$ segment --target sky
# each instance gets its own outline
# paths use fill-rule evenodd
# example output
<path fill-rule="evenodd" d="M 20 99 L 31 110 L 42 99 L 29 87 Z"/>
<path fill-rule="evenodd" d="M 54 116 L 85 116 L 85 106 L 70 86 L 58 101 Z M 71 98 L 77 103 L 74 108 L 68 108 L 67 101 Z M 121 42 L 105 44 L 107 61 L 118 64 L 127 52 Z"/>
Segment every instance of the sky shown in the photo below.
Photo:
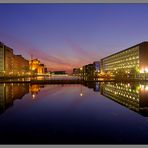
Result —
<path fill-rule="evenodd" d="M 0 41 L 10 47 L 14 49 L 14 54 L 22 54 L 26 59 L 31 60 L 31 54 L 33 58 L 37 58 L 48 67 L 49 70 L 62 70 L 71 71 L 75 67 L 80 67 L 87 64 L 92 63 L 101 59 L 109 55 L 122 50 L 139 43 L 144 41 L 148 41 L 148 4 L 0 4 Z"/>

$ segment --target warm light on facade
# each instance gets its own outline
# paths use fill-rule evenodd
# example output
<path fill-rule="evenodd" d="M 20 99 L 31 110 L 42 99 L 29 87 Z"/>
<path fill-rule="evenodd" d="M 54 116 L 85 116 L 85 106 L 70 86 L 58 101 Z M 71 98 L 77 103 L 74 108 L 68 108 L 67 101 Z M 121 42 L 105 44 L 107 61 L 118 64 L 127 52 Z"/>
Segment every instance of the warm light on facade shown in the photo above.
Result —
<path fill-rule="evenodd" d="M 43 65 L 45 64 L 41 64 L 41 63 L 38 59 L 34 59 L 29 62 L 30 68 L 31 71 L 34 72 L 39 75 L 44 73 L 45 66 Z"/>
<path fill-rule="evenodd" d="M 31 70 L 35 70 L 37 68 L 33 67 L 32 66 Z"/>
<path fill-rule="evenodd" d="M 35 99 L 35 94 L 32 94 L 32 98 Z"/>
<path fill-rule="evenodd" d="M 148 73 L 148 67 L 147 54 L 148 56 L 147 50 L 148 46 L 148 42 L 143 42 L 141 43 L 136 45 L 121 51 L 111 55 L 102 59 L 101 60 L 101 73 L 102 71 L 106 73 L 109 71 L 112 72 L 119 78 L 129 78 L 143 79 L 147 79 L 148 76 L 145 74 Z M 143 75 L 144 74 L 146 75 Z"/>
<path fill-rule="evenodd" d="M 145 86 L 145 90 L 148 91 L 148 86 Z"/>
<path fill-rule="evenodd" d="M 144 73 L 144 68 L 141 68 L 140 71 L 140 73 Z"/>
<path fill-rule="evenodd" d="M 148 72 L 148 68 L 145 68 L 145 72 L 147 73 Z"/>
<path fill-rule="evenodd" d="M 140 89 L 143 90 L 144 90 L 144 85 L 140 85 Z"/>
<path fill-rule="evenodd" d="M 140 73 L 148 73 L 148 68 L 141 68 L 140 71 Z"/>
<path fill-rule="evenodd" d="M 148 91 L 148 85 L 140 85 L 140 90 L 143 91 Z"/>

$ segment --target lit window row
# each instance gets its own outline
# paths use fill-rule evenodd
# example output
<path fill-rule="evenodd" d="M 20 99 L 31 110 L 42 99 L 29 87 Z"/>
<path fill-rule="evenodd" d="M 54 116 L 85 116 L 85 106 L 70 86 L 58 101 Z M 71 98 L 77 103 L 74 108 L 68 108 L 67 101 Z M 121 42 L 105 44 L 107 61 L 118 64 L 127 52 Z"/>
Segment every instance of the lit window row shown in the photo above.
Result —
<path fill-rule="evenodd" d="M 131 98 L 132 99 L 137 100 L 139 100 L 135 98 L 138 98 L 138 95 L 131 93 L 130 93 L 123 91 L 115 90 L 107 88 L 105 88 L 105 90 L 110 92 L 116 95 L 118 95 Z"/>
<path fill-rule="evenodd" d="M 122 97 L 122 99 L 120 96 L 116 96 L 116 97 L 111 94 L 106 92 L 106 94 L 105 92 L 106 96 L 110 97 L 114 100 L 128 107 L 133 107 L 131 108 L 135 107 L 139 107 L 139 103 L 136 101 L 125 98 Z"/>

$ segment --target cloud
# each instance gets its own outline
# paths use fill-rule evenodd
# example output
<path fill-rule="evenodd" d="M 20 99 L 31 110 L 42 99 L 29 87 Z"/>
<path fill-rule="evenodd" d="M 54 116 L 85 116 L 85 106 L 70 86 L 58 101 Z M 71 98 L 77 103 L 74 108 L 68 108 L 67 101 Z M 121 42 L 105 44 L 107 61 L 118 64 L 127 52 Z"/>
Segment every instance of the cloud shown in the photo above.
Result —
<path fill-rule="evenodd" d="M 91 63 L 93 63 L 93 61 L 98 60 L 102 57 L 100 55 L 99 53 L 94 51 L 95 50 L 89 50 L 89 51 L 81 47 L 82 46 L 77 43 L 69 39 L 65 39 L 66 43 L 69 45 L 71 50 L 76 54 L 77 54 L 77 62 L 74 64 L 79 65 L 83 65 Z"/>
<path fill-rule="evenodd" d="M 2 32 L 0 32 L 0 41 L 5 42 L 3 43 L 14 49 L 14 53 L 15 52 L 17 48 L 17 53 L 18 51 L 20 55 L 21 53 L 23 57 L 25 53 L 26 54 L 28 58 L 28 61 L 31 57 L 32 54 L 34 58 L 37 58 L 41 60 L 41 62 L 42 62 L 50 68 L 48 69 L 55 70 L 66 70 L 71 71 L 74 65 L 69 63 L 71 62 L 69 60 L 68 62 L 66 58 L 62 59 L 57 57 L 54 55 L 50 55 L 49 52 L 50 54 L 50 49 L 47 51 L 36 48 L 33 44 L 26 42 L 14 37 L 14 36 L 6 34 Z"/>
<path fill-rule="evenodd" d="M 69 54 L 59 57 L 55 54 L 53 48 L 51 51 L 51 49 L 46 50 L 40 49 L 30 41 L 27 41 L 16 38 L 14 35 L 10 35 L 2 32 L 0 32 L 0 41 L 4 42 L 5 44 L 14 49 L 14 54 L 16 50 L 17 52 L 17 54 L 22 54 L 25 58 L 29 60 L 31 59 L 31 55 L 33 55 L 33 58 L 37 58 L 51 70 L 65 70 L 70 72 L 75 67 L 80 67 L 87 64 L 92 63 L 94 60 L 99 59 L 99 54 L 93 51 L 89 50 L 89 51 L 83 48 L 77 43 L 69 39 L 67 39 L 65 40 L 67 44 L 68 44 L 70 48 L 66 50 L 72 51 L 73 55 L 69 56 Z M 62 52 L 66 52 L 67 51 L 65 50 Z M 52 50 L 52 54 L 51 53 Z"/>

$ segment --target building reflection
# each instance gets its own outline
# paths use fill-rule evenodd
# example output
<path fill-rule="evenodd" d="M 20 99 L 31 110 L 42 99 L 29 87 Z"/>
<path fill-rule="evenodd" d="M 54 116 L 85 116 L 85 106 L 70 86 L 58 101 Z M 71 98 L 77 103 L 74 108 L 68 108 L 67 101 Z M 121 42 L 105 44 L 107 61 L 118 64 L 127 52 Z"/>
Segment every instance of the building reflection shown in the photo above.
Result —
<path fill-rule="evenodd" d="M 35 99 L 35 98 L 40 91 L 42 87 L 43 89 L 44 87 L 44 85 L 32 84 L 31 83 L 29 87 L 29 91 L 31 94 L 33 99 Z"/>
<path fill-rule="evenodd" d="M 106 82 L 100 82 L 102 83 L 96 82 L 84 82 L 83 85 L 80 85 L 80 96 L 84 96 L 84 91 L 83 87 L 85 86 L 91 89 L 96 92 L 100 92 L 101 94 L 102 95 L 136 112 L 144 116 L 148 116 L 148 82 L 146 83 L 131 83 L 124 83 Z M 25 94 L 29 93 L 32 95 L 32 99 L 35 99 L 38 94 L 41 90 L 41 88 L 44 88 L 44 85 L 35 84 L 23 83 L 1 83 L 0 86 L 0 113 L 4 112 L 6 109 L 13 105 L 14 100 L 21 99 Z"/>
<path fill-rule="evenodd" d="M 144 116 L 148 116 L 148 84 L 132 83 L 118 83 L 108 82 L 106 83 L 102 82 L 100 86 L 100 91 L 102 95 L 107 97 L 122 105 L 123 105 L 128 108 L 141 114 Z"/>
<path fill-rule="evenodd" d="M 29 93 L 29 84 L 27 83 L 10 83 L 12 84 L 8 83 L 10 84 L 6 83 L 2 83 L 4 84 L 0 84 L 0 113 L 4 112 L 6 109 L 13 105 L 13 101 L 17 99 L 21 99 L 25 94 Z"/>
<path fill-rule="evenodd" d="M 35 99 L 36 96 L 44 86 L 45 85 L 40 85 L 25 83 L 1 83 L 0 86 L 0 113 L 4 112 L 5 110 L 13 105 L 13 103 L 15 100 L 23 98 L 24 95 L 29 93 L 31 94 L 33 99 Z"/>
<path fill-rule="evenodd" d="M 100 83 L 98 82 L 92 81 L 94 82 L 88 82 L 86 81 L 82 84 L 85 86 L 89 88 L 94 90 L 95 92 L 99 92 L 100 90 Z"/>

